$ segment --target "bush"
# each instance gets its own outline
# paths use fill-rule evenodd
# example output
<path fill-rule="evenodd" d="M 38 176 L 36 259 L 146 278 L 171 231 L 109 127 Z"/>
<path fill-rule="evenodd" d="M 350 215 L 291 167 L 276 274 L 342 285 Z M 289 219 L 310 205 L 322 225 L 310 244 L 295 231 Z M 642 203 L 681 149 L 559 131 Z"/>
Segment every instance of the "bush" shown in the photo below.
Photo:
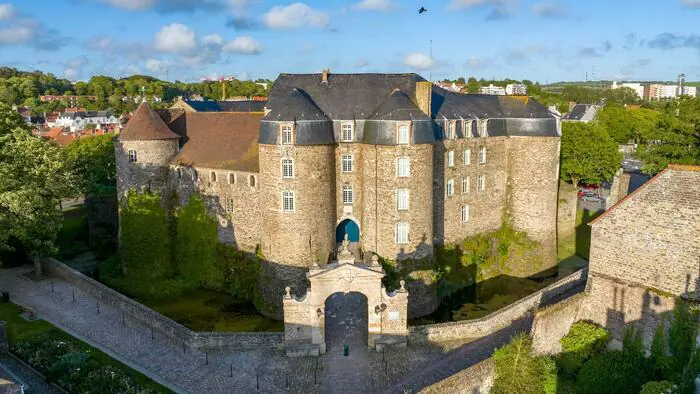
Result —
<path fill-rule="evenodd" d="M 491 393 L 497 394 L 501 393 L 506 394 L 517 393 L 521 394 L 549 392 L 556 389 L 556 382 L 555 367 L 549 358 L 535 357 L 532 352 L 532 340 L 527 334 L 521 333 L 513 337 L 510 343 L 496 350 L 493 356 L 495 368 L 495 379 Z"/>
<path fill-rule="evenodd" d="M 569 333 L 560 340 L 562 347 L 562 352 L 557 358 L 557 363 L 561 371 L 566 375 L 574 378 L 584 362 L 604 351 L 609 340 L 610 336 L 609 332 L 605 329 L 593 323 L 581 321 L 572 325 Z"/>
<path fill-rule="evenodd" d="M 638 394 L 642 385 L 653 378 L 653 369 L 651 364 L 647 362 L 643 355 L 638 353 L 622 351 L 613 351 L 604 353 L 585 362 L 579 372 L 577 379 L 578 386 L 580 393 L 585 394 L 613 393 L 620 394 Z"/>
<path fill-rule="evenodd" d="M 672 393 L 675 385 L 670 382 L 666 381 L 651 381 L 643 385 L 640 394 L 659 394 Z"/>

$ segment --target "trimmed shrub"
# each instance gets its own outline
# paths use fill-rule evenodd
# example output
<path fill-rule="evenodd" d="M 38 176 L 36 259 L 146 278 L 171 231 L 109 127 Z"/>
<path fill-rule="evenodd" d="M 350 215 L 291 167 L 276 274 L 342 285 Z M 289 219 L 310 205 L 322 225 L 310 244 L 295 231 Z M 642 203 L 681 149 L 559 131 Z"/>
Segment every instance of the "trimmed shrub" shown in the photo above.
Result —
<path fill-rule="evenodd" d="M 642 385 L 653 378 L 653 369 L 642 354 L 629 351 L 613 351 L 604 353 L 585 362 L 579 372 L 577 379 L 578 386 L 580 393 L 585 394 L 613 393 L 620 394 L 638 394 Z"/>
<path fill-rule="evenodd" d="M 520 333 L 513 337 L 510 343 L 496 350 L 493 356 L 495 368 L 495 378 L 491 393 L 496 394 L 509 394 L 513 393 L 526 394 L 539 394 L 545 391 L 545 385 L 549 391 L 557 384 L 552 382 L 555 367 L 548 358 L 534 356 L 532 352 L 532 340 L 526 333 Z"/>
<path fill-rule="evenodd" d="M 643 385 L 640 394 L 659 394 L 672 393 L 674 389 L 674 384 L 670 382 L 666 381 L 651 381 Z"/>
<path fill-rule="evenodd" d="M 562 352 L 557 358 L 557 363 L 561 372 L 570 377 L 575 377 L 584 362 L 597 355 L 601 354 L 605 349 L 610 337 L 609 331 L 593 323 L 581 321 L 572 325 L 569 333 L 560 340 L 562 347 Z"/>

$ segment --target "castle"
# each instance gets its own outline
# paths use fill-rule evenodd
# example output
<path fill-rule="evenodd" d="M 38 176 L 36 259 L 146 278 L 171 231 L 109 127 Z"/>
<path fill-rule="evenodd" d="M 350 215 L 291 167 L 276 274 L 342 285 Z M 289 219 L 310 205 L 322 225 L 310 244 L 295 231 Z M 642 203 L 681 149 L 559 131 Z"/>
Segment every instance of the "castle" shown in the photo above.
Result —
<path fill-rule="evenodd" d="M 506 216 L 514 228 L 525 232 L 541 244 L 538 252 L 545 268 L 556 264 L 556 227 L 560 121 L 543 106 L 527 96 L 466 95 L 446 91 L 415 74 L 332 74 L 326 70 L 320 74 L 280 74 L 261 112 L 260 105 L 236 106 L 235 111 L 196 112 L 192 106 L 175 104 L 172 109 L 156 111 L 143 102 L 122 132 L 116 145 L 118 194 L 121 200 L 130 189 L 151 191 L 176 198 L 176 203 L 184 204 L 193 192 L 200 192 L 210 210 L 218 219 L 220 240 L 249 252 L 258 248 L 265 257 L 261 285 L 266 301 L 279 305 L 285 286 L 291 286 L 298 295 L 304 292 L 306 271 L 314 262 L 326 262 L 346 233 L 356 254 L 369 260 L 367 251 L 392 260 L 430 256 L 434 245 L 459 241 L 468 236 L 499 228 Z M 410 314 L 416 316 L 430 313 L 435 306 L 434 300 L 420 300 L 424 293 L 411 291 Z"/>

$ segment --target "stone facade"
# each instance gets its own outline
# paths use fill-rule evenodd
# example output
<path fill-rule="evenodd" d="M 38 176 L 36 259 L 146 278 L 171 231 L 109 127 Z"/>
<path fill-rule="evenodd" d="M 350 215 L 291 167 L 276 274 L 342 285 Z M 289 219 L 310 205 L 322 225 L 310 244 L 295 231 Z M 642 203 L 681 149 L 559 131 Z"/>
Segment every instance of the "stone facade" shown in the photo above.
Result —
<path fill-rule="evenodd" d="M 168 164 L 177 153 L 179 149 L 178 140 L 174 139 L 166 140 L 145 140 L 141 141 L 131 140 L 116 140 L 115 149 L 117 180 L 117 189 L 119 199 L 123 198 L 131 189 L 139 192 L 149 190 L 166 196 L 169 185 Z M 129 162 L 129 151 L 136 152 L 136 162 Z"/>
<path fill-rule="evenodd" d="M 569 237 L 574 235 L 576 230 L 576 221 L 578 197 L 576 188 L 565 182 L 561 181 L 559 185 L 557 220 L 557 235 L 559 240 Z"/>

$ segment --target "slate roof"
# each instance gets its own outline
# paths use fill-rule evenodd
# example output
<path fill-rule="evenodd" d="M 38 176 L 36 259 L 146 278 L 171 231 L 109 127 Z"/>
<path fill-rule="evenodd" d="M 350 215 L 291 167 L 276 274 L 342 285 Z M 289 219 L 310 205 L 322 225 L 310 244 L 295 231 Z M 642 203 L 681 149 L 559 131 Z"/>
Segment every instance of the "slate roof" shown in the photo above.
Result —
<path fill-rule="evenodd" d="M 407 94 L 398 89 L 391 93 L 391 94 L 372 115 L 370 119 L 379 120 L 409 121 L 412 120 L 430 120 L 430 117 L 424 114 L 408 96 Z"/>
<path fill-rule="evenodd" d="M 277 98 L 276 103 L 265 117 L 265 119 L 274 121 L 278 120 L 282 121 L 303 120 L 328 121 L 329 119 L 304 90 L 297 88 L 293 88 L 288 91 L 281 94 L 283 95 Z"/>
<path fill-rule="evenodd" d="M 240 101 L 217 101 L 209 100 L 205 101 L 189 100 L 184 100 L 184 102 L 198 112 L 263 112 L 266 104 L 265 101 L 244 100 Z"/>
<path fill-rule="evenodd" d="M 581 120 L 581 119 L 585 114 L 588 108 L 588 105 L 584 104 L 576 104 L 568 113 L 564 115 L 562 119 L 565 120 Z"/>
<path fill-rule="evenodd" d="M 153 140 L 178 139 L 181 137 L 172 131 L 164 122 L 160 116 L 147 103 L 142 102 L 127 123 L 121 132 L 119 138 L 121 140 Z"/>
<path fill-rule="evenodd" d="M 432 116 L 437 119 L 444 118 L 450 119 L 499 118 L 552 118 L 547 108 L 536 101 L 526 96 L 505 96 L 474 94 L 464 94 L 447 91 L 438 86 L 433 85 L 433 90 L 431 108 Z"/>

